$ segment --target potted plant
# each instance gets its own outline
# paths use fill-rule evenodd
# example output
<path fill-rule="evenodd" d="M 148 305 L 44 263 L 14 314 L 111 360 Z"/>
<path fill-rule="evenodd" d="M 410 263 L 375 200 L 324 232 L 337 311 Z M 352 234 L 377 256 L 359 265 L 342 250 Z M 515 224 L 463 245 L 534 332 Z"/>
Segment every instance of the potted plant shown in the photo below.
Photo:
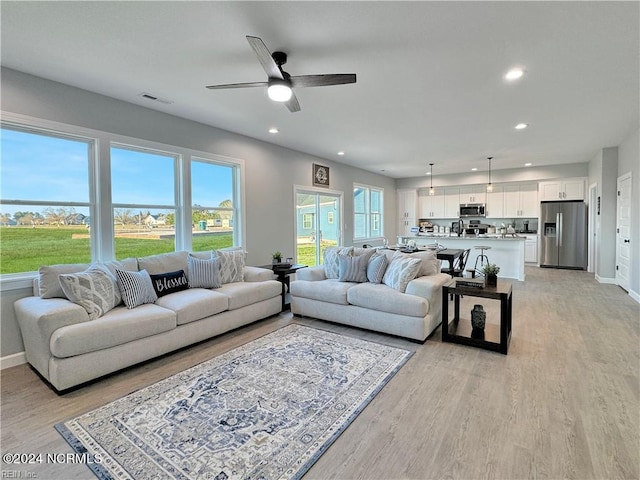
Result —
<path fill-rule="evenodd" d="M 497 275 L 500 271 L 500 267 L 495 264 L 489 263 L 484 265 L 481 271 L 485 276 L 487 286 L 497 286 Z"/>
<path fill-rule="evenodd" d="M 281 252 L 277 251 L 272 254 L 272 264 L 276 264 L 281 263 L 282 257 L 282 256 Z"/>

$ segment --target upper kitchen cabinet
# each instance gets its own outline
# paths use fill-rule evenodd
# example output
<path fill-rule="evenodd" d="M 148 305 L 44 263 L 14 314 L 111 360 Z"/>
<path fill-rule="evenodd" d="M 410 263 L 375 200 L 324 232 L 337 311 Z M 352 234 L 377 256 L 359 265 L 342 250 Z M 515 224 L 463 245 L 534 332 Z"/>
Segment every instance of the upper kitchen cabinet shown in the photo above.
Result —
<path fill-rule="evenodd" d="M 444 218 L 459 218 L 460 196 L 460 188 L 456 187 L 446 187 L 444 192 L 445 200 L 445 213 Z"/>
<path fill-rule="evenodd" d="M 443 188 L 437 188 L 434 195 L 429 195 L 428 190 L 420 191 L 418 198 L 418 218 L 426 218 L 424 219 L 434 218 L 438 219 L 445 218 L 445 193 Z"/>
<path fill-rule="evenodd" d="M 512 184 L 504 186 L 504 218 L 526 217 L 531 218 L 538 217 L 539 206 L 538 199 L 538 184 L 534 183 L 525 183 L 521 184 Z"/>
<path fill-rule="evenodd" d="M 487 199 L 486 204 L 486 217 L 495 218 L 504 218 L 504 187 L 501 185 L 495 185 L 494 183 L 492 192 L 487 192 L 486 195 Z"/>
<path fill-rule="evenodd" d="M 487 199 L 486 186 L 482 185 L 476 185 L 474 186 L 469 186 L 461 187 L 459 193 L 459 204 L 482 203 L 486 203 Z"/>
<path fill-rule="evenodd" d="M 585 196 L 585 178 L 581 177 L 576 178 L 570 178 L 551 181 L 540 182 L 540 201 L 574 200 L 584 200 Z"/>

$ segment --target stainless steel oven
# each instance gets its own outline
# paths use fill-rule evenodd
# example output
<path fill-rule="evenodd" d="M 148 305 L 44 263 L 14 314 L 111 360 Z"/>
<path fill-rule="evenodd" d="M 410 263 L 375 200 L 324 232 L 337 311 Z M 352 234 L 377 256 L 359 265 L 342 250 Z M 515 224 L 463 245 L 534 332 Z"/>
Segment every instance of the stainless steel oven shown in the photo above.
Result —
<path fill-rule="evenodd" d="M 485 204 L 460 204 L 459 210 L 460 214 L 460 217 L 486 217 L 486 211 Z"/>

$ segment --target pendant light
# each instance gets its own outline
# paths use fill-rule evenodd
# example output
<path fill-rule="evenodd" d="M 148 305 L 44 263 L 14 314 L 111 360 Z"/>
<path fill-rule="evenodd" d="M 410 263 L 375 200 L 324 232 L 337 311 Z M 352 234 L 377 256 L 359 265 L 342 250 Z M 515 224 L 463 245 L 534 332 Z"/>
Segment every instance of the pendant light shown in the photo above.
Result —
<path fill-rule="evenodd" d="M 489 173 L 488 179 L 488 183 L 486 189 L 487 192 L 492 192 L 493 190 L 493 188 L 491 180 L 491 161 L 493 157 L 487 157 L 488 161 Z"/>
<path fill-rule="evenodd" d="M 430 178 L 431 176 L 430 182 L 429 196 L 433 196 L 435 195 L 435 191 L 433 187 L 433 167 L 434 163 L 430 163 Z"/>

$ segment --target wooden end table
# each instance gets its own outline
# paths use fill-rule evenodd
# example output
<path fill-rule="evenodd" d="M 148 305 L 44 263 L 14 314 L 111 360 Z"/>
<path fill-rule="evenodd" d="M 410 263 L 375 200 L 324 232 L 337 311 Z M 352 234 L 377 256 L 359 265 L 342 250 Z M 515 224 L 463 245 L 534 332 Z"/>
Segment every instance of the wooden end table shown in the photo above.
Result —
<path fill-rule="evenodd" d="M 499 279 L 496 287 L 488 287 L 480 288 L 457 286 L 454 279 L 442 288 L 442 341 L 472 346 L 501 353 L 507 355 L 512 331 L 512 283 L 508 281 Z M 500 323 L 498 328 L 494 325 L 486 324 L 484 332 L 477 332 L 472 330 L 470 321 L 460 322 L 460 299 L 462 295 L 496 300 L 500 300 Z M 454 316 L 451 322 L 449 318 L 449 295 L 454 296 Z"/>
<path fill-rule="evenodd" d="M 281 311 L 285 311 L 290 309 L 290 302 L 285 301 L 289 290 L 290 280 L 290 275 L 295 273 L 298 269 L 307 268 L 307 265 L 298 264 L 294 264 L 289 267 L 281 267 L 271 264 L 269 265 L 263 265 L 258 267 L 272 270 L 277 276 L 277 280 L 281 282 L 282 286 L 281 296 L 282 302 L 282 306 Z"/>

